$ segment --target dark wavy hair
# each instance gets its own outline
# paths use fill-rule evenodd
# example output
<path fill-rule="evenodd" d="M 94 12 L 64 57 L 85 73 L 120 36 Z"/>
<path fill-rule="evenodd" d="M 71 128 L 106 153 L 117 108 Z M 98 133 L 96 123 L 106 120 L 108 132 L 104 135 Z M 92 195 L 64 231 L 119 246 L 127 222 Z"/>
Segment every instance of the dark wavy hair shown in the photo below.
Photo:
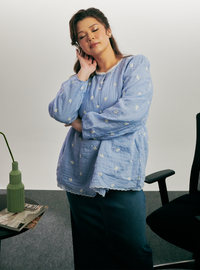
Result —
<path fill-rule="evenodd" d="M 103 25 L 104 25 L 105 29 L 106 30 L 110 28 L 110 26 L 108 20 L 105 16 L 99 9 L 93 8 L 89 8 L 85 10 L 83 9 L 79 10 L 76 14 L 74 14 L 69 23 L 70 33 L 71 40 L 71 44 L 74 46 L 75 45 L 79 50 L 80 51 L 81 49 L 78 42 L 78 38 L 76 28 L 76 24 L 80 21 L 88 17 L 93 17 Z M 122 59 L 123 58 L 123 54 L 120 51 L 118 47 L 117 43 L 115 39 L 112 34 L 109 40 L 112 48 L 115 54 L 115 55 L 118 59 Z M 74 66 L 74 70 L 76 74 L 77 74 L 81 67 L 80 64 L 79 60 L 77 60 Z M 95 71 L 91 76 L 92 78 L 95 74 Z"/>

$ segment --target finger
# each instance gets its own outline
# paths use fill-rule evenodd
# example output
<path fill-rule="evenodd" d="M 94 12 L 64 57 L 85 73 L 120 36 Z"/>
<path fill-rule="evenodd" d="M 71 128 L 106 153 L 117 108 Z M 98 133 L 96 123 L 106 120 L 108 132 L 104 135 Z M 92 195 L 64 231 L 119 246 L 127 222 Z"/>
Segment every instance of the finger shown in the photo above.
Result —
<path fill-rule="evenodd" d="M 88 60 L 88 56 L 85 52 L 84 57 L 87 61 Z"/>
<path fill-rule="evenodd" d="M 96 60 L 94 58 L 92 63 L 96 66 L 97 64 Z"/>
<path fill-rule="evenodd" d="M 84 58 L 88 60 L 90 59 L 90 55 L 89 55 L 85 53 Z"/>
<path fill-rule="evenodd" d="M 85 56 L 85 53 L 82 49 L 81 54 L 81 55 L 84 59 Z"/>

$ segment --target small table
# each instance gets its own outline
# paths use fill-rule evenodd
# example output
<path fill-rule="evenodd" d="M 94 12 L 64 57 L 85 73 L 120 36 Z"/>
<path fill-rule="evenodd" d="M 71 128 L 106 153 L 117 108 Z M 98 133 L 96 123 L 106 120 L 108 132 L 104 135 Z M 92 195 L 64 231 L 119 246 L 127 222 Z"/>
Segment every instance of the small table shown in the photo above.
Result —
<path fill-rule="evenodd" d="M 22 233 L 26 232 L 29 229 L 23 229 L 19 232 L 7 229 L 0 227 L 0 251 L 1 249 L 1 240 L 7 238 L 15 236 Z M 6 208 L 7 208 L 7 195 L 0 195 L 0 211 L 1 211 Z M 25 198 L 25 203 L 35 204 L 38 205 L 38 203 L 31 199 L 27 198 Z"/>

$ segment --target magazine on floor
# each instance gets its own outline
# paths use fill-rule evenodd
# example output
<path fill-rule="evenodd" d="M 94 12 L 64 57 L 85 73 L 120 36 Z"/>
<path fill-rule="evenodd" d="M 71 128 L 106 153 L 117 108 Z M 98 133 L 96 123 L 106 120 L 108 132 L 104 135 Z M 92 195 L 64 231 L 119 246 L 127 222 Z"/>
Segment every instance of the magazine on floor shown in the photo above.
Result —
<path fill-rule="evenodd" d="M 35 228 L 39 220 L 47 209 L 48 209 L 48 206 L 40 205 L 29 204 L 25 203 L 25 206 L 24 211 L 18 213 L 14 213 L 8 212 L 7 208 L 1 211 L 0 214 L 0 227 L 3 227 L 7 229 L 18 231 L 20 231 L 24 228 L 30 229 Z"/>

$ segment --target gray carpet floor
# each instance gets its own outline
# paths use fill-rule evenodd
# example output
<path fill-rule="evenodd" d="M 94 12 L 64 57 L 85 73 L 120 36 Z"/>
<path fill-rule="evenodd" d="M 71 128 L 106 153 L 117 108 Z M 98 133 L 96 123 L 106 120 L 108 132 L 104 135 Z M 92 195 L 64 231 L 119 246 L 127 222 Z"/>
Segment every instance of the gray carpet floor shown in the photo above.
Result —
<path fill-rule="evenodd" d="M 66 193 L 62 191 L 25 190 L 25 196 L 36 201 L 40 204 L 48 205 L 49 208 L 40 221 L 34 230 L 30 230 L 17 236 L 2 240 L 1 243 L 0 266 L 0 270 L 70 270 L 74 270 L 73 259 L 72 242 L 69 205 L 67 199 Z M 192 259 L 192 254 L 172 245 L 161 239 L 150 230 L 147 225 L 146 231 L 147 239 L 152 249 L 154 264 L 183 260 Z M 161 205 L 159 192 L 153 191 L 145 192 L 146 198 L 147 215 L 156 209 Z M 171 192 L 169 194 L 170 200 L 179 196 L 187 192 Z M 0 194 L 6 194 L 6 190 L 0 190 Z"/>

